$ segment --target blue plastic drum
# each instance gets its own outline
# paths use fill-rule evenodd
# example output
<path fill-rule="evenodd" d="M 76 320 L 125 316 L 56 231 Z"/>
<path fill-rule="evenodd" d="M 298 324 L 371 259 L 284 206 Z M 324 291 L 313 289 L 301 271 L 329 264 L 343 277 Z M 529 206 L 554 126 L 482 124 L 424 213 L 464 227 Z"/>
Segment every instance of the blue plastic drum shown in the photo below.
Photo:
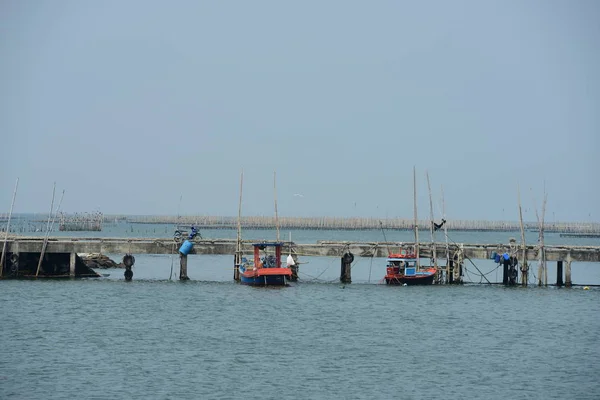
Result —
<path fill-rule="evenodd" d="M 193 243 L 188 240 L 185 240 L 179 250 L 179 252 L 183 255 L 188 255 L 191 251 L 193 247 Z"/>

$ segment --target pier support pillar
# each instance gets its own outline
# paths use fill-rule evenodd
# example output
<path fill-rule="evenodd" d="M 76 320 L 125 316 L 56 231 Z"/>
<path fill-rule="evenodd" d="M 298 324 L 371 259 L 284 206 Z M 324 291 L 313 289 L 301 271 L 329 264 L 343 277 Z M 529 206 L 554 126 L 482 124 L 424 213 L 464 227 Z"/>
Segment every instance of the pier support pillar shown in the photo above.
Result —
<path fill-rule="evenodd" d="M 557 261 L 557 275 L 556 284 L 558 287 L 562 287 L 564 285 L 563 280 L 563 261 Z"/>
<path fill-rule="evenodd" d="M 76 261 L 77 255 L 75 252 L 71 252 L 70 255 L 70 263 L 69 274 L 71 278 L 74 278 L 76 273 Z"/>
<path fill-rule="evenodd" d="M 189 278 L 187 274 L 187 255 L 184 255 L 180 253 L 180 280 L 189 280 Z"/>
<path fill-rule="evenodd" d="M 340 282 L 343 283 L 351 283 L 351 264 L 354 260 L 354 257 L 352 253 L 348 252 L 341 257 L 341 265 Z"/>
<path fill-rule="evenodd" d="M 566 262 L 565 279 L 565 285 L 566 287 L 570 287 L 572 286 L 571 271 L 571 260 L 567 260 Z"/>

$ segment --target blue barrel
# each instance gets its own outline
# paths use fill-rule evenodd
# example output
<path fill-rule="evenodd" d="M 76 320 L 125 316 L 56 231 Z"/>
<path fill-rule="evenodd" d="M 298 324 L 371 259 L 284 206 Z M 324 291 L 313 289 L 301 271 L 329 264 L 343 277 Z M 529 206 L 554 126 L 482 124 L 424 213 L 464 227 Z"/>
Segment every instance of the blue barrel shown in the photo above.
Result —
<path fill-rule="evenodd" d="M 494 260 L 496 263 L 500 263 L 501 256 L 500 255 L 496 253 L 494 259 Z"/>
<path fill-rule="evenodd" d="M 188 240 L 185 240 L 179 250 L 179 252 L 183 255 L 188 255 L 191 251 L 193 247 L 193 243 Z"/>
<path fill-rule="evenodd" d="M 495 260 L 497 256 L 497 251 L 496 253 L 495 251 L 491 253 L 491 257 L 490 258 Z"/>
<path fill-rule="evenodd" d="M 504 253 L 503 256 L 504 260 L 509 260 L 510 257 L 508 253 Z"/>

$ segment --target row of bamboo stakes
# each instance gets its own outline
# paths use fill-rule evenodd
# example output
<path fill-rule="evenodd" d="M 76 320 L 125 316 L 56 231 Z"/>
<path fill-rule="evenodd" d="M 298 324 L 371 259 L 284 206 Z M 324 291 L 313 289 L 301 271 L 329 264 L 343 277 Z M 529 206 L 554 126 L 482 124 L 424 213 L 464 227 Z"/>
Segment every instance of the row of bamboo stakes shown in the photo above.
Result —
<path fill-rule="evenodd" d="M 280 229 L 313 230 L 366 230 L 379 229 L 412 230 L 414 225 L 414 219 L 395 218 L 343 217 L 284 217 L 278 216 L 278 221 Z M 111 215 L 113 216 L 105 216 L 105 222 L 119 222 L 146 224 L 160 224 L 193 225 L 201 228 L 224 229 L 238 229 L 238 217 L 226 216 L 136 216 Z M 452 220 L 448 220 L 446 224 L 448 230 L 479 231 L 520 231 L 520 221 Z M 590 223 L 546 222 L 544 230 L 548 232 L 573 233 L 600 233 L 600 223 Z M 273 216 L 241 216 L 240 221 L 242 226 L 247 229 L 274 229 L 277 219 Z M 524 222 L 524 230 L 538 231 L 540 225 L 536 222 Z M 418 225 L 420 230 L 430 230 L 430 220 L 419 220 Z"/>

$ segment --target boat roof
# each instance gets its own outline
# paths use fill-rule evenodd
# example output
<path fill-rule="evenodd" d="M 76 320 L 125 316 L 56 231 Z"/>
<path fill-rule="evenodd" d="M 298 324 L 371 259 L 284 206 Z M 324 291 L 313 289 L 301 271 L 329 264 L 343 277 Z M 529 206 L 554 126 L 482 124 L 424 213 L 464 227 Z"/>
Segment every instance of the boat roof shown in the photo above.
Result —
<path fill-rule="evenodd" d="M 416 261 L 416 258 L 404 258 L 390 257 L 386 260 L 391 261 Z"/>
<path fill-rule="evenodd" d="M 284 245 L 284 243 L 282 242 L 263 242 L 259 243 L 253 243 L 252 245 L 255 247 L 279 247 Z"/>

